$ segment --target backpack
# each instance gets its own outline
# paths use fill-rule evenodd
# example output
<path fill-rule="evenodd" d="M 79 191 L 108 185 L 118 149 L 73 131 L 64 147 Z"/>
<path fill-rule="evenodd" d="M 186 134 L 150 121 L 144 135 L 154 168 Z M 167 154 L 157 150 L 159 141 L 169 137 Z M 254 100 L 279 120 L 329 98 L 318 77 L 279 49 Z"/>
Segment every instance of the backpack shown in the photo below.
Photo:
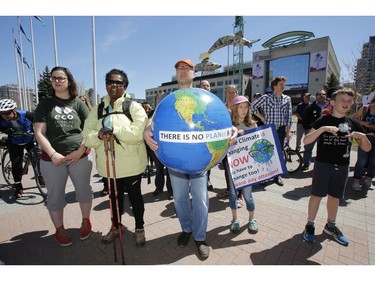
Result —
<path fill-rule="evenodd" d="M 127 98 L 125 98 L 122 105 L 123 112 L 115 112 L 107 113 L 103 115 L 104 103 L 105 102 L 101 102 L 98 106 L 98 110 L 97 115 L 98 113 L 98 119 L 104 118 L 110 115 L 115 114 L 125 114 L 133 123 L 133 120 L 129 110 L 130 106 L 133 101 L 131 99 Z"/>

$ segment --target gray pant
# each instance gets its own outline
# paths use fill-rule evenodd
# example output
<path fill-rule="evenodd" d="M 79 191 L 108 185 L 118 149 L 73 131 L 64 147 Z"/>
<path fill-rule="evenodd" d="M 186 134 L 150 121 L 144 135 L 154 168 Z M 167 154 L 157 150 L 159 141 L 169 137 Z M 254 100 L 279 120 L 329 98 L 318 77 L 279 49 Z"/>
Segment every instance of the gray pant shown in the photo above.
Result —
<path fill-rule="evenodd" d="M 90 155 L 80 159 L 73 165 L 60 165 L 56 167 L 52 162 L 40 160 L 40 166 L 42 175 L 45 181 L 48 195 L 47 208 L 50 211 L 58 211 L 63 209 L 67 204 L 65 192 L 67 181 L 69 176 L 73 184 L 77 201 L 81 203 L 89 203 L 93 199 L 91 184 L 90 186 L 90 181 L 92 166 L 92 158 Z"/>

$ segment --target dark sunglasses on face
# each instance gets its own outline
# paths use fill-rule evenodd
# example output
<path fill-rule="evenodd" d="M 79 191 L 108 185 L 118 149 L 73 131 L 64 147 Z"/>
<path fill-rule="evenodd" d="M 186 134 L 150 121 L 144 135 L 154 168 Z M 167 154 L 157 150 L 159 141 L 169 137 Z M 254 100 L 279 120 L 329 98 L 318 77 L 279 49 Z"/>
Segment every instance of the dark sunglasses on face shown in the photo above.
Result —
<path fill-rule="evenodd" d="M 0 112 L 1 115 L 5 115 L 6 116 L 10 115 L 13 111 L 11 109 L 10 111 L 2 112 Z"/>
<path fill-rule="evenodd" d="M 107 83 L 105 84 L 109 86 L 114 85 L 118 87 L 124 86 L 124 82 L 122 81 L 111 80 L 107 80 L 106 82 Z"/>

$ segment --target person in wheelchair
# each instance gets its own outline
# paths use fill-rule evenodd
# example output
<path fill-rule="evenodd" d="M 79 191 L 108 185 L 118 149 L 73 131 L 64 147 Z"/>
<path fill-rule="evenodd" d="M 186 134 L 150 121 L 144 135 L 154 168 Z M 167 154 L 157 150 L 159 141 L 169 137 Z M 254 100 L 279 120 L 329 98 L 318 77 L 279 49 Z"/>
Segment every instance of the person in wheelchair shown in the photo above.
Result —
<path fill-rule="evenodd" d="M 25 110 L 17 110 L 17 105 L 15 101 L 11 99 L 2 99 L 0 102 L 0 131 L 5 134 L 8 135 L 7 144 L 12 165 L 12 172 L 14 180 L 15 198 L 21 198 L 23 191 L 22 181 L 23 171 L 22 165 L 25 148 L 28 152 L 37 145 L 34 138 L 33 123 L 33 113 Z M 39 179 L 41 186 L 44 182 L 42 178 Z"/>

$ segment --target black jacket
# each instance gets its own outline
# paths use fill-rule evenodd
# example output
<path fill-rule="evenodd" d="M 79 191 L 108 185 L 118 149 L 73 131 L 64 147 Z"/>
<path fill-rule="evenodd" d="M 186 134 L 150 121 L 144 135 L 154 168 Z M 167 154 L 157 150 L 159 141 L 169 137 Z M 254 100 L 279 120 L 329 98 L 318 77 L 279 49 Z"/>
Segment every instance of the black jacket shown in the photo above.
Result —
<path fill-rule="evenodd" d="M 320 117 L 321 117 L 321 113 L 322 109 L 321 108 L 317 103 L 315 100 L 314 102 L 308 105 L 305 110 L 302 119 L 302 125 L 305 130 L 309 130 L 312 128 L 312 124 Z"/>

